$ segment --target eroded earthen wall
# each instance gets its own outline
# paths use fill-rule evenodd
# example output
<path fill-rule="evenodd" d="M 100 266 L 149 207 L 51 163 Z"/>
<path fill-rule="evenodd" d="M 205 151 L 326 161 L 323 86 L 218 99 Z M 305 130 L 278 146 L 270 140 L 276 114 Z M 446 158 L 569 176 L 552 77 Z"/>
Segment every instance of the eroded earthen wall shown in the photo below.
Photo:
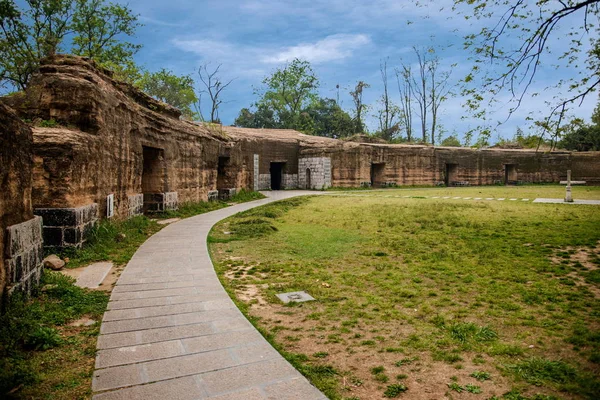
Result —
<path fill-rule="evenodd" d="M 30 288 L 39 282 L 41 271 L 42 244 L 41 231 L 41 219 L 33 217 L 31 198 L 31 190 L 33 147 L 31 129 L 24 124 L 12 110 L 0 103 L 0 257 L 0 299 L 7 292 L 19 288 L 29 292 Z"/>
<path fill-rule="evenodd" d="M 76 208 L 97 203 L 99 218 L 106 214 L 106 196 L 114 193 L 115 213 L 118 217 L 126 217 L 139 210 L 138 202 L 141 194 L 176 193 L 179 202 L 207 200 L 209 191 L 217 189 L 217 169 L 220 150 L 228 142 L 222 133 L 180 120 L 178 111 L 147 96 L 133 88 L 115 81 L 86 60 L 74 57 L 58 56 L 43 63 L 39 73 L 34 76 L 26 93 L 2 99 L 18 109 L 21 116 L 30 119 L 37 125 L 58 125 L 53 128 L 34 128 L 35 160 L 33 189 L 34 208 Z M 159 153 L 164 170 L 159 182 L 147 183 L 142 181 L 156 181 L 156 176 L 144 174 L 144 148 L 153 150 L 145 153 L 147 157 Z M 173 199 L 174 195 L 168 195 L 163 198 Z"/>

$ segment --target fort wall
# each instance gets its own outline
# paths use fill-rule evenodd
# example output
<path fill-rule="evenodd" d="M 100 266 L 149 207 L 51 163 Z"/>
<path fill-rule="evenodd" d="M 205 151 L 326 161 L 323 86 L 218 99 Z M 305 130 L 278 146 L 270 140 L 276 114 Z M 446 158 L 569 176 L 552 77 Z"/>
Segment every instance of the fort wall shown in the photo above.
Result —
<path fill-rule="evenodd" d="M 70 56 L 56 56 L 44 61 L 25 92 L 0 99 L 18 113 L 2 107 L 0 115 L 14 124 L 10 135 L 2 138 L 13 146 L 27 136 L 29 141 L 22 151 L 12 152 L 24 167 L 14 169 L 3 180 L 3 185 L 11 185 L 14 197 L 7 196 L 9 215 L 21 215 L 19 222 L 33 217 L 22 214 L 27 209 L 42 217 L 46 247 L 81 246 L 92 227 L 100 218 L 126 218 L 146 212 L 157 212 L 177 208 L 179 203 L 226 199 L 238 190 L 321 189 L 332 187 L 443 185 L 453 186 L 534 183 L 556 183 L 566 178 L 566 171 L 572 169 L 574 179 L 600 185 L 600 153 L 538 152 L 531 150 L 478 149 L 350 142 L 305 135 L 292 130 L 249 129 L 183 121 L 177 109 L 155 100 L 131 86 L 114 80 L 109 71 L 102 70 L 89 60 Z M 19 119 L 31 122 L 32 130 Z"/>

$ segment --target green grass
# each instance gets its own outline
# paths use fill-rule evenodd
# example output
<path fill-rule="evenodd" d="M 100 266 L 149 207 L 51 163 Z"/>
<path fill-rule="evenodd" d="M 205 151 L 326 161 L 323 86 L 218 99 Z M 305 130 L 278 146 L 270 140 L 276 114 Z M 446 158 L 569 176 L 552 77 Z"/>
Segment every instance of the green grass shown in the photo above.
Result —
<path fill-rule="evenodd" d="M 178 210 L 155 214 L 150 217 L 144 216 L 138 216 L 125 220 L 102 220 L 93 230 L 85 245 L 80 249 L 68 249 L 61 252 L 61 257 L 69 257 L 68 268 L 76 268 L 93 262 L 104 261 L 112 261 L 118 265 L 126 264 L 131 258 L 140 245 L 165 226 L 156 223 L 155 219 L 186 218 L 205 213 L 226 207 L 232 203 L 240 203 L 265 198 L 261 193 L 242 190 L 227 202 L 222 201 L 191 203 L 184 203 L 180 205 Z"/>
<path fill-rule="evenodd" d="M 408 389 L 405 385 L 401 384 L 394 384 L 387 386 L 387 387 L 384 393 L 384 397 L 389 398 L 395 398 L 399 396 L 402 393 L 406 392 Z"/>
<path fill-rule="evenodd" d="M 364 189 L 356 191 L 346 189 L 345 191 L 358 195 L 376 196 L 380 197 L 390 195 L 412 196 L 418 198 L 437 196 L 465 197 L 500 198 L 528 198 L 532 200 L 536 198 L 564 198 L 565 194 L 565 185 L 545 184 L 543 185 L 503 186 L 483 186 L 461 187 L 412 187 L 381 189 Z M 573 199 L 596 199 L 600 200 L 600 189 L 595 186 L 572 186 Z M 337 188 L 332 190 L 336 194 L 343 191 L 344 189 Z"/>
<path fill-rule="evenodd" d="M 152 235 L 160 230 L 162 226 L 144 216 L 138 216 L 125 220 L 103 220 L 96 225 L 87 241 L 81 249 L 67 249 L 61 252 L 59 256 L 69 258 L 68 268 L 76 268 L 93 262 L 104 261 L 112 261 L 118 265 L 126 264 L 131 258 L 140 245 Z"/>
<path fill-rule="evenodd" d="M 414 369 L 415 379 L 427 380 L 419 366 L 398 364 L 397 351 L 443 370 L 446 363 L 464 369 L 484 363 L 500 372 L 510 371 L 505 367 L 533 357 L 562 361 L 576 369 L 578 378 L 568 385 L 546 380 L 541 385 L 549 391 L 565 391 L 574 397 L 589 398 L 589 388 L 595 385 L 600 355 L 598 337 L 600 303 L 593 292 L 599 285 L 587 269 L 570 260 L 571 249 L 595 247 L 600 239 L 600 214 L 598 207 L 536 204 L 521 202 L 500 202 L 382 197 L 411 191 L 417 196 L 450 192 L 455 196 L 520 198 L 559 197 L 565 188 L 554 186 L 525 186 L 516 188 L 490 187 L 364 191 L 365 197 L 323 196 L 289 200 L 271 204 L 237 215 L 216 225 L 209 238 L 216 269 L 231 294 L 249 284 L 260 287 L 260 294 L 275 311 L 279 306 L 295 315 L 287 329 L 301 328 L 294 343 L 284 344 L 286 332 L 273 332 L 273 342 L 299 349 L 307 342 L 323 345 L 329 354 L 345 357 L 358 365 L 362 354 L 376 355 L 391 376 Z M 287 307 L 280 306 L 274 294 L 304 289 L 318 301 Z M 364 382 L 364 390 L 384 390 L 369 369 L 357 377 Z M 600 198 L 600 188 L 575 187 L 579 197 Z M 241 274 L 233 281 L 222 275 L 238 267 L 253 268 L 253 275 Z M 262 318 L 255 323 L 265 332 L 279 324 Z M 513 372 L 508 378 L 532 388 L 537 386 Z M 245 224 L 269 229 L 243 230 L 244 221 L 258 221 Z M 562 262 L 552 262 L 553 257 L 563 253 Z M 334 377 L 341 386 L 342 371 Z M 244 311 L 252 317 L 252 307 Z"/>
<path fill-rule="evenodd" d="M 98 291 L 91 291 L 80 288 L 73 284 L 74 280 L 59 273 L 45 272 L 41 285 L 47 289 L 26 300 L 17 294 L 11 298 L 0 318 L 0 397 L 17 398 L 81 398 L 89 396 L 91 388 L 91 375 L 93 371 L 93 357 L 95 353 L 95 337 L 98 333 L 99 324 L 89 327 L 76 328 L 67 326 L 68 323 L 84 316 L 100 321 L 108 303 L 108 294 Z"/>

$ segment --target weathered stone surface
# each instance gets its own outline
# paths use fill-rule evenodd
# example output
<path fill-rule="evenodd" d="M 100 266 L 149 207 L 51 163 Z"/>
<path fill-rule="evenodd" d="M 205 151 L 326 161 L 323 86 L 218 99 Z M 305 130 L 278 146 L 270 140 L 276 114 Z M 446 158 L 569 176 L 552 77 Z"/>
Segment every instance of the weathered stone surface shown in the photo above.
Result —
<path fill-rule="evenodd" d="M 80 247 L 85 242 L 88 235 L 98 221 L 98 205 L 94 203 L 89 205 L 76 208 L 37 208 L 33 210 L 35 214 L 42 217 L 44 222 L 44 247 L 49 248 Z"/>
<path fill-rule="evenodd" d="M 32 130 L 22 122 L 12 109 L 0 103 L 0 180 L 1 184 L 0 193 L 0 299 L 2 298 L 7 285 L 14 286 L 23 283 L 28 287 L 30 283 L 39 280 L 39 258 L 38 249 L 41 238 L 35 228 L 40 225 L 41 221 L 32 219 L 31 187 L 32 177 L 33 147 Z M 20 225 L 30 220 L 30 224 Z M 8 226 L 13 228 L 7 231 Z"/>
<path fill-rule="evenodd" d="M 65 262 L 62 260 L 56 255 L 51 255 L 45 258 L 44 257 L 43 263 L 44 267 L 53 270 L 57 271 L 62 269 L 65 265 Z"/>
<path fill-rule="evenodd" d="M 100 70 L 91 62 L 78 57 L 57 56 L 43 62 L 39 72 L 32 80 L 25 94 L 2 100 L 13 105 L 23 117 L 36 121 L 52 119 L 65 128 L 34 128 L 35 144 L 34 201 L 36 208 L 74 208 L 93 203 L 99 204 L 99 215 L 105 215 L 106 196 L 114 192 L 115 214 L 121 217 L 139 214 L 139 193 L 178 193 L 166 196 L 165 209 L 176 207 L 177 200 L 181 202 L 207 200 L 208 190 L 216 190 L 218 154 L 231 143 L 220 130 L 180 120 L 178 111 L 143 94 L 132 87 L 113 80 L 107 71 Z M 143 172 L 146 166 L 156 173 L 156 165 L 161 169 L 162 179 L 153 183 L 163 184 L 158 190 L 143 191 Z M 154 167 L 144 162 L 144 148 L 151 150 L 145 153 L 156 158 Z"/>

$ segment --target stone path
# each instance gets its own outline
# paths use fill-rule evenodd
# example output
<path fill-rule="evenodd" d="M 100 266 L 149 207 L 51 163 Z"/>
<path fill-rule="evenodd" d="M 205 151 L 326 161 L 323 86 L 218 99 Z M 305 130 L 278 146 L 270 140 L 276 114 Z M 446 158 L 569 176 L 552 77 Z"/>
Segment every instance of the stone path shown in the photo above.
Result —
<path fill-rule="evenodd" d="M 558 204 L 568 204 L 591 205 L 600 205 L 600 200 L 580 200 L 574 199 L 573 202 L 565 202 L 564 199 L 544 198 L 538 198 L 534 200 L 534 203 Z"/>
<path fill-rule="evenodd" d="M 217 222 L 233 214 L 280 199 L 319 192 L 284 191 L 269 193 L 269 198 L 230 207 L 194 217 L 169 225 L 146 241 L 138 250 L 123 272 L 114 289 L 101 325 L 93 383 L 94 400 L 207 399 L 219 400 L 234 399 L 326 399 L 265 340 L 238 310 L 219 282 L 208 254 L 206 241 L 209 230 Z"/>

